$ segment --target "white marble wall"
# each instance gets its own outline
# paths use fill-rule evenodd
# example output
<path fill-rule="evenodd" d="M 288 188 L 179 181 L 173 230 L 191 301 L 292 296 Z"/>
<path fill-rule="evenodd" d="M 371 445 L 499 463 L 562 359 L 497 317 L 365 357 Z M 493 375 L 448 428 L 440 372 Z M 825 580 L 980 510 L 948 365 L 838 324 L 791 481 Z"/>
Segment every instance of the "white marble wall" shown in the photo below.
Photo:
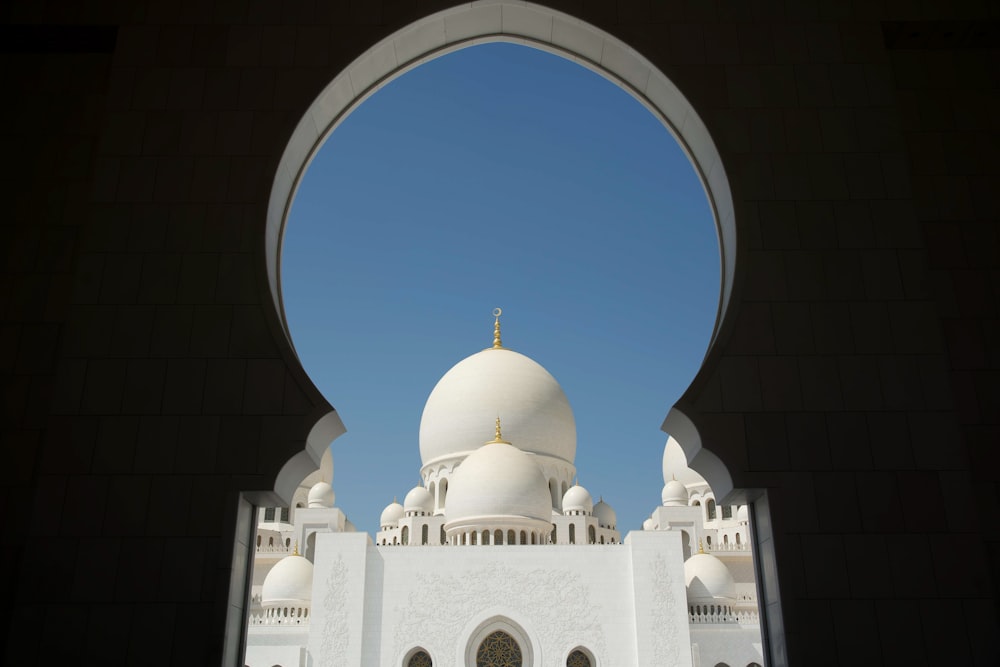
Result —
<path fill-rule="evenodd" d="M 382 548 L 369 545 L 363 534 L 326 534 L 317 536 L 312 625 L 309 648 L 315 665 L 400 665 L 408 651 L 418 646 L 429 652 L 437 667 L 463 666 L 472 636 L 492 621 L 502 618 L 523 630 L 532 665 L 564 666 L 567 654 L 579 645 L 591 651 L 599 665 L 691 664 L 685 592 L 679 534 L 668 532 L 630 534 L 625 545 L 444 546 L 419 549 Z"/>

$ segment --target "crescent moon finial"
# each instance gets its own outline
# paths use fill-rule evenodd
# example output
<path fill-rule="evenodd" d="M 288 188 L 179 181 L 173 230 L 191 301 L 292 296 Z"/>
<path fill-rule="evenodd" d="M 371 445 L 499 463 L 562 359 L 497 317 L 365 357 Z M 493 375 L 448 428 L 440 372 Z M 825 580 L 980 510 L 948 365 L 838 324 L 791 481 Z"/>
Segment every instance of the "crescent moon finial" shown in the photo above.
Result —
<path fill-rule="evenodd" d="M 501 340 L 501 334 L 499 318 L 502 313 L 502 309 L 498 307 L 493 310 L 493 314 L 495 318 L 494 329 L 494 336 L 492 348 L 495 349 L 504 349 Z"/>

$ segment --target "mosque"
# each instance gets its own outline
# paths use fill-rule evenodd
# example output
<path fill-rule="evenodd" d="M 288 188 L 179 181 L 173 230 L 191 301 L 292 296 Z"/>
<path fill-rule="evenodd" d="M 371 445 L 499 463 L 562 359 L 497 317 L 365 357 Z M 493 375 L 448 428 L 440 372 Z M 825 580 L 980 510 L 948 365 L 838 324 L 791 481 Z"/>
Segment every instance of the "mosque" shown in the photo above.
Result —
<path fill-rule="evenodd" d="M 575 482 L 576 429 L 572 410 L 558 382 L 537 361 L 503 346 L 497 308 L 492 346 L 460 361 L 441 378 L 426 401 L 420 425 L 421 484 L 384 508 L 375 538 L 358 531 L 335 505 L 332 461 L 328 448 L 320 467 L 298 487 L 290 508 L 262 508 L 259 513 L 245 662 L 248 667 L 330 665 L 526 667 L 536 665 L 575 667 L 673 665 L 757 667 L 764 662 L 747 506 L 718 506 L 706 480 L 689 468 L 679 445 L 671 438 L 664 449 L 661 501 L 640 529 L 622 538 L 612 506 Z"/>

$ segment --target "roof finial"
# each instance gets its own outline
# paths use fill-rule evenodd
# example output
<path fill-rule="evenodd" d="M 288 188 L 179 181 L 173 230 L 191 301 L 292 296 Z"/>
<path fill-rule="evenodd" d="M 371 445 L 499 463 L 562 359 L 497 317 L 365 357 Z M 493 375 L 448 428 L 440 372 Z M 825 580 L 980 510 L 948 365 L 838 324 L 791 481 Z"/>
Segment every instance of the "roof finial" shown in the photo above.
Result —
<path fill-rule="evenodd" d="M 700 554 L 704 554 L 705 553 L 702 539 L 699 539 L 699 549 L 698 553 Z"/>
<path fill-rule="evenodd" d="M 501 421 L 499 415 L 496 419 L 495 430 L 495 439 L 485 444 L 492 444 L 496 443 L 507 444 L 511 444 L 507 441 L 503 440 L 501 430 Z"/>
<path fill-rule="evenodd" d="M 296 539 L 294 543 L 293 553 L 292 555 L 296 556 L 300 556 L 298 549 L 298 542 Z"/>
<path fill-rule="evenodd" d="M 494 329 L 494 336 L 492 349 L 504 349 L 501 340 L 501 332 L 499 318 L 502 313 L 502 309 L 498 307 L 493 310 L 493 314 L 495 318 Z"/>

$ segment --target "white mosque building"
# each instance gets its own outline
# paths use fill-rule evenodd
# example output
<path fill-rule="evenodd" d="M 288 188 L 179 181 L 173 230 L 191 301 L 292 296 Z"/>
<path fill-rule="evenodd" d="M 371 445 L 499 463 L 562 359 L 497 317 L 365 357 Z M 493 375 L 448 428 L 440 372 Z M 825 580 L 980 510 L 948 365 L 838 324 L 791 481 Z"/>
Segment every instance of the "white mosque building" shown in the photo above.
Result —
<path fill-rule="evenodd" d="M 498 309 L 492 346 L 459 362 L 440 379 L 426 403 L 420 423 L 421 484 L 384 508 L 376 537 L 357 531 L 335 504 L 329 451 L 318 470 L 300 485 L 290 507 L 260 510 L 245 663 L 250 667 L 296 666 L 477 667 L 602 667 L 670 665 L 758 667 L 764 662 L 746 506 L 718 506 L 706 480 L 689 468 L 679 445 L 669 438 L 664 451 L 662 500 L 641 528 L 621 538 L 613 508 L 575 483 L 576 430 L 572 410 L 559 384 L 539 363 L 502 345 Z"/>

